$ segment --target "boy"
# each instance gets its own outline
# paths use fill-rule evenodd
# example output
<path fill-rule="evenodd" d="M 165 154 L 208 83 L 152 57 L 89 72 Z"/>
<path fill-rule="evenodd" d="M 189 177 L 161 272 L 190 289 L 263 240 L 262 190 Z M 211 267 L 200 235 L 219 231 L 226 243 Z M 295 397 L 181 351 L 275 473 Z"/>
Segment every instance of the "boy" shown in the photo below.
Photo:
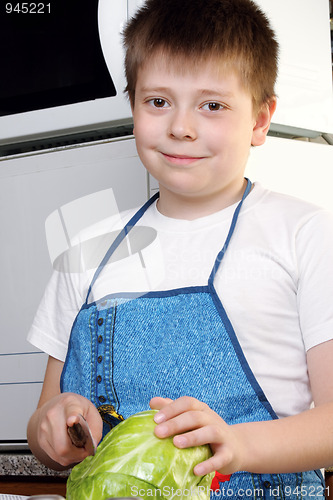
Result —
<path fill-rule="evenodd" d="M 228 496 L 238 498 L 247 492 L 266 497 L 324 496 L 324 485 L 317 469 L 333 462 L 333 367 L 333 308 L 332 304 L 333 262 L 333 218 L 322 209 L 266 190 L 243 179 L 250 147 L 263 145 L 276 104 L 274 89 L 277 67 L 277 43 L 264 15 L 251 0 L 149 0 L 125 29 L 127 89 L 132 107 L 137 150 L 145 168 L 159 181 L 160 193 L 137 212 L 124 214 L 126 229 L 113 245 L 95 274 L 54 274 L 28 338 L 50 354 L 40 402 L 28 425 L 28 438 L 32 451 L 50 467 L 67 467 L 83 459 L 87 453 L 72 446 L 66 430 L 81 413 L 89 423 L 96 443 L 106 431 L 107 409 L 112 424 L 148 407 L 160 410 L 155 416 L 157 437 L 173 436 L 178 448 L 209 443 L 214 456 L 194 468 L 198 476 L 214 471 L 232 475 L 228 485 Z M 144 257 L 148 269 L 157 269 L 161 258 L 165 273 L 161 273 L 158 284 L 150 287 L 137 279 L 135 258 L 125 264 L 108 262 L 121 239 L 135 225 L 152 227 L 157 233 L 162 256 L 148 250 Z M 313 399 L 317 408 L 308 410 Z"/>

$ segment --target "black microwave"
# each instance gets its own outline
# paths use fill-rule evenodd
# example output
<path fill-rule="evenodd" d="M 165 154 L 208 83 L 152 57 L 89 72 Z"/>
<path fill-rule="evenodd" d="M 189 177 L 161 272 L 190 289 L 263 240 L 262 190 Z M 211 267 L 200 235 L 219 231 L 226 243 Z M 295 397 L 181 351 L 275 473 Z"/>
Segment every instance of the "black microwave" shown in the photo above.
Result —
<path fill-rule="evenodd" d="M 0 59 L 1 74 L 0 85 L 0 116 L 3 116 L 113 96 L 117 93 L 116 89 L 105 62 L 99 36 L 98 17 L 98 0 L 50 0 L 46 2 L 2 2 L 0 17 L 0 44 L 1 48 Z"/>

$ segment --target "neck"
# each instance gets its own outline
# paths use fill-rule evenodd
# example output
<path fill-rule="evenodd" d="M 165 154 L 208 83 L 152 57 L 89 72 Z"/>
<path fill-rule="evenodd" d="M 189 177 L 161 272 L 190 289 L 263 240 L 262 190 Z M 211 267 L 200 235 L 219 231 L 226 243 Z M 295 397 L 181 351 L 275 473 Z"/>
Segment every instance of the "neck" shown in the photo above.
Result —
<path fill-rule="evenodd" d="M 169 191 L 160 185 L 160 196 L 157 205 L 159 212 L 168 217 L 178 219 L 189 220 L 193 220 L 210 215 L 230 206 L 240 201 L 246 188 L 247 182 L 245 178 L 236 189 L 230 190 L 225 190 L 214 195 L 204 196 L 198 196 L 182 195 Z"/>

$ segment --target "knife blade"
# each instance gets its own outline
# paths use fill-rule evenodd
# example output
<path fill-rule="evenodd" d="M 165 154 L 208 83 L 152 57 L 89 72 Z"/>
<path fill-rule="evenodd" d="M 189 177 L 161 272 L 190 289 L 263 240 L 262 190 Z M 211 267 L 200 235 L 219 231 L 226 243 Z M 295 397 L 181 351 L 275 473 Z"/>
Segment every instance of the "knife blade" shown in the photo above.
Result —
<path fill-rule="evenodd" d="M 80 414 L 76 417 L 78 417 L 78 421 L 71 426 L 67 426 L 67 430 L 70 438 L 74 446 L 81 448 L 85 448 L 89 455 L 95 455 L 96 451 L 96 447 L 88 424 L 84 417 Z"/>

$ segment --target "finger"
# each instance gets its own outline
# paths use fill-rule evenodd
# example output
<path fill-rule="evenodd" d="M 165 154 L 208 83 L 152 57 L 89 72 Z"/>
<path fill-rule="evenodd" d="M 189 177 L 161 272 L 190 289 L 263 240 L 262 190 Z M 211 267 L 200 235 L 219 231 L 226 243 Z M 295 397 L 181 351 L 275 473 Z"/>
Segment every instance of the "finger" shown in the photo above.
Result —
<path fill-rule="evenodd" d="M 51 456 L 52 459 L 61 465 L 65 467 L 73 466 L 74 465 L 83 461 L 88 455 L 88 453 L 85 448 L 78 448 L 73 445 L 72 444 L 73 450 L 68 449 L 68 451 L 59 453 L 55 450 L 54 454 L 54 458 Z"/>
<path fill-rule="evenodd" d="M 64 410 L 67 425 L 70 426 L 74 424 L 79 422 L 80 414 L 85 418 L 89 410 L 89 404 L 93 404 L 86 399 L 76 395 L 72 398 L 68 398 L 68 400 L 63 400 Z"/>
<path fill-rule="evenodd" d="M 47 455 L 53 460 L 63 466 L 67 467 L 73 464 L 82 461 L 87 455 L 87 451 L 83 448 L 78 448 L 73 445 L 67 433 L 58 432 L 55 437 L 52 433 L 48 439 L 43 438 L 43 448 Z"/>
<path fill-rule="evenodd" d="M 96 420 L 98 429 L 102 424 L 99 425 L 101 419 L 98 411 L 96 407 L 86 398 L 80 395 L 68 393 L 66 397 L 63 399 L 62 403 L 64 410 L 66 421 L 67 426 L 72 426 L 80 421 L 80 415 L 87 421 L 89 426 L 93 424 L 94 427 Z"/>
<path fill-rule="evenodd" d="M 90 402 L 88 402 L 88 410 L 81 412 L 86 414 L 82 416 L 87 424 L 95 446 L 96 448 L 102 438 L 103 430 L 103 422 L 101 417 L 96 407 Z M 67 426 L 70 427 L 80 422 L 80 418 L 81 414 L 76 414 L 68 417 L 67 420 Z"/>
<path fill-rule="evenodd" d="M 71 453 L 63 454 L 57 454 L 55 451 L 54 458 L 50 455 L 50 458 L 61 465 L 61 466 L 69 468 L 83 461 L 88 455 L 87 451 L 83 448 L 75 448 L 75 450 Z"/>
<path fill-rule="evenodd" d="M 193 410 L 200 411 L 208 411 L 209 407 L 205 404 L 192 397 L 184 396 L 173 401 L 169 404 L 165 406 L 155 415 L 154 419 L 156 423 L 160 423 L 170 419 L 185 412 Z"/>
<path fill-rule="evenodd" d="M 82 461 L 88 454 L 87 449 L 82 446 L 77 446 L 77 443 L 73 442 L 67 431 L 67 436 L 65 436 L 61 444 L 53 440 L 55 453 L 59 456 L 59 462 L 63 465 L 68 465 Z"/>
<path fill-rule="evenodd" d="M 182 434 L 204 426 L 209 424 L 211 418 L 209 414 L 205 412 L 201 411 L 188 411 L 172 418 L 157 425 L 154 430 L 156 436 L 162 438 L 170 436 L 174 436 L 178 434 Z"/>
<path fill-rule="evenodd" d="M 68 427 L 71 427 L 75 424 L 79 423 L 79 420 L 80 418 L 78 413 L 71 415 L 67 418 L 67 422 L 66 422 Z"/>
<path fill-rule="evenodd" d="M 227 423 L 223 425 L 223 421 L 221 418 L 222 426 L 221 423 L 212 425 L 199 426 L 195 429 L 175 436 L 173 441 L 175 445 L 179 448 L 185 448 L 199 446 L 209 444 L 215 447 L 221 445 L 225 444 L 227 427 Z"/>
<path fill-rule="evenodd" d="M 213 456 L 195 467 L 195 475 L 204 475 L 217 470 L 223 474 L 230 474 L 236 471 L 234 454 L 228 445 L 224 443 L 225 439 L 225 434 L 220 426 L 215 426 L 211 425 L 177 436 L 173 438 L 174 445 L 179 448 L 187 448 L 205 445 L 210 445 L 214 452 Z"/>
<path fill-rule="evenodd" d="M 223 460 L 223 457 L 216 455 L 214 455 L 205 461 L 198 464 L 194 467 L 193 471 L 196 476 L 203 476 L 212 472 L 215 472 L 216 470 L 222 474 L 228 475 L 234 473 L 235 471 L 234 469 L 228 461 Z"/>
<path fill-rule="evenodd" d="M 172 402 L 173 400 L 169 398 L 155 397 L 151 399 L 149 404 L 151 409 L 161 410 L 159 409 L 161 409 Z"/>
<path fill-rule="evenodd" d="M 91 403 L 91 405 L 85 417 L 86 420 L 89 426 L 93 439 L 95 446 L 97 446 L 100 441 L 101 441 L 103 432 L 103 421 L 96 407 Z"/>

